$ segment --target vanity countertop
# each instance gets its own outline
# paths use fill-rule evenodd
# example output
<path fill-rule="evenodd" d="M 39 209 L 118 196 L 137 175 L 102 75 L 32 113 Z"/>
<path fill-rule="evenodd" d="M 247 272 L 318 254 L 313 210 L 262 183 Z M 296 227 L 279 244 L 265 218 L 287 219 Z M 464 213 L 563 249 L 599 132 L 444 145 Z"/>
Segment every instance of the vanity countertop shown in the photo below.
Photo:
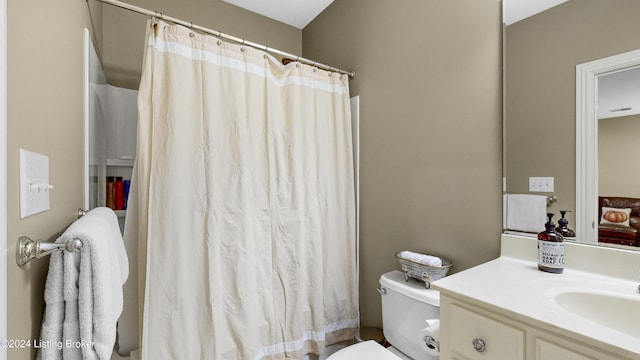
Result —
<path fill-rule="evenodd" d="M 432 283 L 432 287 L 444 294 L 450 295 L 476 305 L 499 312 L 511 318 L 548 331 L 564 331 L 568 337 L 592 344 L 599 348 L 631 358 L 638 358 L 640 354 L 640 338 L 612 329 L 563 309 L 550 298 L 554 291 L 578 286 L 595 291 L 606 291 L 611 290 L 630 298 L 639 297 L 638 286 L 640 282 L 640 254 L 633 252 L 623 253 L 622 257 L 626 265 L 617 264 L 611 274 L 589 271 L 602 268 L 602 264 L 621 261 L 615 250 L 591 246 L 566 244 L 565 253 L 567 260 L 583 251 L 598 253 L 582 255 L 584 264 L 576 260 L 568 261 L 569 264 L 575 264 L 575 268 L 565 265 L 564 274 L 553 274 L 539 271 L 535 260 L 537 239 L 525 238 L 503 235 L 502 253 L 499 258 L 472 268 L 446 277 Z M 588 262 L 599 259 L 590 266 Z M 632 281 L 634 275 L 639 279 Z M 607 256 L 614 256 L 613 261 Z"/>

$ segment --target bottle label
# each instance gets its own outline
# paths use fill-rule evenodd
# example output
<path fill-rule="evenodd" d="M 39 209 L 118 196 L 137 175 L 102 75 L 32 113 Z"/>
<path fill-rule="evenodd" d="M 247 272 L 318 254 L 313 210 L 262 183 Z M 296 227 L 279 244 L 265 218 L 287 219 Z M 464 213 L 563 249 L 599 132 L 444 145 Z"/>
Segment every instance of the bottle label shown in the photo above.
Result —
<path fill-rule="evenodd" d="M 564 266 L 564 246 L 563 242 L 553 242 L 541 240 L 538 240 L 538 264 L 541 265 L 552 268 L 562 269 Z"/>

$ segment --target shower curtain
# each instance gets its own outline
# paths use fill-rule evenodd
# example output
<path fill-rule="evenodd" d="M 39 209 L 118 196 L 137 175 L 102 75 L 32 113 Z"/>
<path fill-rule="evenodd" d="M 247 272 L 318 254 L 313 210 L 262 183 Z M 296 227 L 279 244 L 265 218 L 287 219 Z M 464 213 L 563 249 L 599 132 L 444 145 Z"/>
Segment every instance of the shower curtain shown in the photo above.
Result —
<path fill-rule="evenodd" d="M 285 67 L 265 52 L 195 33 L 184 27 L 152 20 L 149 25 L 142 79 L 138 99 L 139 113 L 138 144 L 128 216 L 127 234 L 135 227 L 140 245 L 143 295 L 141 352 L 144 359 L 301 359 L 305 353 L 319 353 L 328 344 L 353 338 L 354 329 L 359 325 L 356 268 L 354 177 L 351 137 L 348 77 L 292 62 Z"/>

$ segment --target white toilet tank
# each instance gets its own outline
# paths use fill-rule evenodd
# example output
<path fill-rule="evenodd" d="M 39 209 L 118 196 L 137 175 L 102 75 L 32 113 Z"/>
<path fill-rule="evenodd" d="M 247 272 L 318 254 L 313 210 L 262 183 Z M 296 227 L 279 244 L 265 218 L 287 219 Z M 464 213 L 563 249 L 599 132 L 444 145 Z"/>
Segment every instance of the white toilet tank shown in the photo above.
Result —
<path fill-rule="evenodd" d="M 413 359 L 436 360 L 438 356 L 432 356 L 424 351 L 421 330 L 427 327 L 426 319 L 440 319 L 440 296 L 438 291 L 433 289 L 426 289 L 425 284 L 412 278 L 406 283 L 404 273 L 400 271 L 391 271 L 380 276 L 383 322 L 383 330 L 386 340 L 403 353 Z"/>

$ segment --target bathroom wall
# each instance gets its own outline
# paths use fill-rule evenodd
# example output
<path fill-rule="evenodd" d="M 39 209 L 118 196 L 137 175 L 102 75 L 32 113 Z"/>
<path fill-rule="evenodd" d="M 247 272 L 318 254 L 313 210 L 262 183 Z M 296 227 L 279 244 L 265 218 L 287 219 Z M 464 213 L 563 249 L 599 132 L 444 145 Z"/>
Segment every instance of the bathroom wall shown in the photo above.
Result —
<path fill-rule="evenodd" d="M 287 52 L 300 55 L 302 47 L 302 32 L 298 29 L 226 3 L 221 0 L 127 0 L 128 3 L 159 12 L 231 35 L 242 38 Z M 111 6 L 105 6 L 103 12 L 103 30 L 104 38 L 103 65 L 108 83 L 115 86 L 133 89 L 138 88 L 142 64 L 146 23 L 147 17 Z"/>
<path fill-rule="evenodd" d="M 393 254 L 404 249 L 433 253 L 451 259 L 455 264 L 454 271 L 460 271 L 498 256 L 501 227 L 502 116 L 501 108 L 501 13 L 499 0 L 460 0 L 456 1 L 422 0 L 384 1 L 337 0 L 303 30 L 303 52 L 306 57 L 357 72 L 351 83 L 351 95 L 361 95 L 361 251 L 360 284 L 362 325 L 381 326 L 380 299 L 376 289 L 379 276 L 386 271 L 400 268 Z"/>
<path fill-rule="evenodd" d="M 82 0 L 61 0 L 57 1 L 39 0 L 10 0 L 8 4 L 8 232 L 8 339 L 26 340 L 38 338 L 43 308 L 43 292 L 49 259 L 35 260 L 22 267 L 17 267 L 15 259 L 15 242 L 21 234 L 35 239 L 53 240 L 76 218 L 76 212 L 83 204 L 83 77 L 83 59 L 84 53 L 83 28 L 91 28 L 88 6 L 92 6 L 94 17 L 101 18 L 101 7 Z M 19 186 L 18 147 L 44 154 L 49 156 L 50 182 L 56 187 L 51 191 L 50 210 L 23 220 L 19 220 Z M 9 349 L 8 358 L 14 360 L 35 358 L 35 350 L 31 348 L 21 349 Z M 94 41 L 100 45 L 100 26 L 96 26 Z"/>
<path fill-rule="evenodd" d="M 433 251 L 454 261 L 456 272 L 498 256 L 501 219 L 500 9 L 498 0 L 460 0 L 455 2 L 434 0 L 405 0 L 401 2 L 337 0 L 303 32 L 219 1 L 189 0 L 128 0 L 132 3 L 296 54 L 358 72 L 352 83 L 352 95 L 361 94 L 362 128 L 362 311 L 364 324 L 380 326 L 380 302 L 375 288 L 379 274 L 398 267 L 392 253 L 399 250 Z M 9 0 L 8 116 L 9 152 L 9 337 L 13 339 L 35 339 L 39 332 L 48 259 L 35 261 L 19 269 L 14 261 L 15 241 L 20 235 L 52 240 L 75 219 L 75 210 L 83 204 L 81 188 L 83 180 L 82 132 L 83 54 L 82 29 L 94 21 L 95 37 L 109 81 L 115 86 L 138 88 L 146 17 L 81 0 Z M 20 147 L 50 156 L 50 178 L 54 186 L 50 211 L 19 221 L 17 152 Z M 35 351 L 12 349 L 8 358 L 19 360 L 33 358 Z"/>
<path fill-rule="evenodd" d="M 556 213 L 560 209 L 575 210 L 575 158 L 576 154 L 575 113 L 575 65 L 587 62 L 640 48 L 638 37 L 640 26 L 637 15 L 640 11 L 640 2 L 633 0 L 582 0 L 567 2 L 544 12 L 507 27 L 505 39 L 506 65 L 506 165 L 507 191 L 511 193 L 528 193 L 528 176 L 555 176 L 555 192 L 558 202 L 549 209 Z M 568 217 L 571 224 L 575 224 L 572 212 Z"/>

